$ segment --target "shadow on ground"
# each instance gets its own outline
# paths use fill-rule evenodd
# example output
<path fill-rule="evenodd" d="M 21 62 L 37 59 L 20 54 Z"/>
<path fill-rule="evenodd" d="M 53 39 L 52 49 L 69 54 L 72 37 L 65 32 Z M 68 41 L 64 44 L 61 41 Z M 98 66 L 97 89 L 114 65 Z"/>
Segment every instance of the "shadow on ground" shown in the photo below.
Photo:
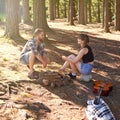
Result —
<path fill-rule="evenodd" d="M 120 109 L 119 111 L 120 105 L 119 106 L 120 96 L 119 97 L 120 90 L 120 84 L 119 86 L 120 78 L 120 42 L 118 41 L 110 40 L 94 37 L 94 35 L 93 34 L 89 34 L 90 38 L 90 45 L 92 46 L 95 56 L 95 64 L 93 72 L 93 79 L 96 79 L 104 81 L 111 81 L 113 84 L 113 90 L 108 97 L 103 97 L 110 107 L 113 113 L 116 117 L 116 119 L 120 120 Z M 32 91 L 36 85 L 41 91 L 41 87 L 45 87 L 49 92 L 54 94 L 58 96 L 62 99 L 68 101 L 68 104 L 72 104 L 72 102 L 80 106 L 84 106 L 85 108 L 88 95 L 89 94 L 91 94 L 93 82 L 86 83 L 82 81 L 77 80 L 71 81 L 68 85 L 60 87 L 52 88 L 43 86 L 42 82 L 41 84 L 41 79 L 37 80 L 29 80 L 31 81 L 25 80 L 20 80 L 15 83 L 19 84 L 15 87 L 18 88 L 22 83 L 22 86 L 19 87 L 23 89 L 27 91 L 28 92 Z M 46 47 L 48 51 L 51 61 L 53 61 L 57 64 L 61 65 L 63 62 L 61 58 L 62 55 L 76 54 L 78 49 L 77 40 L 76 36 L 80 33 L 78 32 L 72 31 L 68 31 L 53 29 L 52 33 L 48 33 L 48 38 L 46 41 Z M 32 108 L 34 108 L 34 105 L 36 106 L 36 104 L 32 103 L 31 105 L 33 105 Z M 23 104 L 27 105 L 28 104 L 24 102 L 21 104 Z M 41 71 L 40 75 L 44 74 Z M 31 87 L 28 85 L 32 84 L 32 86 Z M 30 89 L 26 89 L 27 86 Z M 31 106 L 30 106 L 29 110 L 31 110 Z M 38 112 L 37 108 L 35 108 Z M 48 97 L 50 97 L 49 94 Z M 37 106 L 39 106 L 38 103 Z M 28 109 L 28 108 L 29 107 L 25 108 Z"/>

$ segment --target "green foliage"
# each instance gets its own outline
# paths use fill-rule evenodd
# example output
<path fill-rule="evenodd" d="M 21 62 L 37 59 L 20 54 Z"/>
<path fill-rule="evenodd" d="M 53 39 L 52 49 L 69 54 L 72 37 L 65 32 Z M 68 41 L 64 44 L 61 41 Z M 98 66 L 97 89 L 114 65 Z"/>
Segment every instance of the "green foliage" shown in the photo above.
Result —
<path fill-rule="evenodd" d="M 59 10 L 60 18 L 64 18 L 65 16 L 65 4 L 66 6 L 66 13 L 68 17 L 68 8 L 69 0 L 59 0 Z M 92 20 L 93 24 L 95 22 L 97 22 L 98 16 L 98 0 L 91 0 L 92 1 L 91 12 L 92 10 L 91 14 L 92 16 Z M 115 16 L 114 15 L 115 11 L 114 7 L 115 3 L 115 0 L 110 0 L 111 4 L 111 16 L 114 21 Z M 30 13 L 32 19 L 33 17 L 33 0 L 29 0 L 30 9 Z M 102 22 L 103 10 L 103 0 L 100 0 L 100 16 Z M 51 0 L 46 0 L 46 11 L 47 17 L 48 19 L 50 14 L 49 11 L 49 1 Z M 75 10 L 75 16 L 78 16 L 78 0 L 74 0 Z M 5 21 L 5 15 L 1 13 L 0 14 L 0 19 L 1 21 Z M 87 5 L 87 10 L 89 10 L 88 7 L 90 0 L 85 0 L 85 1 Z M 55 0 L 55 2 L 56 4 L 58 0 Z"/>
<path fill-rule="evenodd" d="M 5 20 L 5 14 L 0 14 L 0 21 L 4 22 Z"/>

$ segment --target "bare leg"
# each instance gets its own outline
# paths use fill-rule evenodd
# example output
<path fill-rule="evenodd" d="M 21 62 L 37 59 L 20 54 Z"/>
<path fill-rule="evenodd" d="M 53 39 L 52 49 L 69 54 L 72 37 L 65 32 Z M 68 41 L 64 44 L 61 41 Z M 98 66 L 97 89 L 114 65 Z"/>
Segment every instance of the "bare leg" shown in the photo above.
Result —
<path fill-rule="evenodd" d="M 70 63 L 67 61 L 65 61 L 65 62 L 61 68 L 60 70 L 64 70 L 69 67 L 70 67 Z M 69 58 L 74 59 L 75 57 L 76 56 L 72 54 L 67 57 Z"/>
<path fill-rule="evenodd" d="M 81 63 L 79 62 L 75 64 L 70 63 L 70 66 L 73 74 L 74 72 L 75 74 L 79 71 L 80 73 L 80 69 Z"/>
<path fill-rule="evenodd" d="M 33 73 L 34 72 L 34 68 L 33 67 L 35 63 L 35 56 L 33 52 L 30 52 L 29 57 L 29 63 L 30 73 Z"/>
<path fill-rule="evenodd" d="M 77 69 L 75 64 L 70 63 L 70 65 L 72 73 L 76 74 L 77 73 Z"/>
<path fill-rule="evenodd" d="M 70 63 L 70 68 L 71 66 L 72 73 L 76 74 L 78 70 L 80 73 L 80 70 L 81 62 L 77 62 L 76 64 Z M 72 59 L 73 59 L 77 56 L 73 55 L 68 56 Z"/>
<path fill-rule="evenodd" d="M 60 70 L 64 70 L 70 66 L 70 63 L 67 61 L 65 61 L 65 62 L 61 68 L 60 69 Z"/>

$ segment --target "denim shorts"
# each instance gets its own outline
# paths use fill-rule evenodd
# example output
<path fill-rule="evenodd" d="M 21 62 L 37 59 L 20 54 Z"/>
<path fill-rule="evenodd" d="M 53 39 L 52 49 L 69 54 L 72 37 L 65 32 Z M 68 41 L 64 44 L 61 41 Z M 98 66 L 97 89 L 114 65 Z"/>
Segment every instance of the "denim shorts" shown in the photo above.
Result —
<path fill-rule="evenodd" d="M 29 56 L 30 52 L 28 52 L 23 54 L 22 54 L 20 58 L 20 62 L 23 64 L 28 65 L 29 63 Z M 39 63 L 40 62 L 36 57 L 35 59 L 35 63 Z"/>
<path fill-rule="evenodd" d="M 81 63 L 81 65 L 80 70 L 81 74 L 86 75 L 91 74 L 93 67 L 93 65 L 91 64 Z"/>

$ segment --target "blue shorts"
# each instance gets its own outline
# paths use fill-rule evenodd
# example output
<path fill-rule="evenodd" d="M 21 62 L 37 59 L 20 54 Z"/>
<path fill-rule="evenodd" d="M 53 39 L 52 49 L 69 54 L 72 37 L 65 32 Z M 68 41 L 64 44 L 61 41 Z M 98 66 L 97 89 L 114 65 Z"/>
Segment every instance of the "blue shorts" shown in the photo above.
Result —
<path fill-rule="evenodd" d="M 21 63 L 27 65 L 29 64 L 29 56 L 30 52 L 29 52 L 22 54 L 20 60 Z M 36 57 L 35 59 L 35 63 L 40 63 L 40 62 Z"/>
<path fill-rule="evenodd" d="M 80 70 L 81 74 L 86 75 L 91 74 L 93 67 L 93 65 L 91 64 L 81 63 L 81 65 Z"/>

